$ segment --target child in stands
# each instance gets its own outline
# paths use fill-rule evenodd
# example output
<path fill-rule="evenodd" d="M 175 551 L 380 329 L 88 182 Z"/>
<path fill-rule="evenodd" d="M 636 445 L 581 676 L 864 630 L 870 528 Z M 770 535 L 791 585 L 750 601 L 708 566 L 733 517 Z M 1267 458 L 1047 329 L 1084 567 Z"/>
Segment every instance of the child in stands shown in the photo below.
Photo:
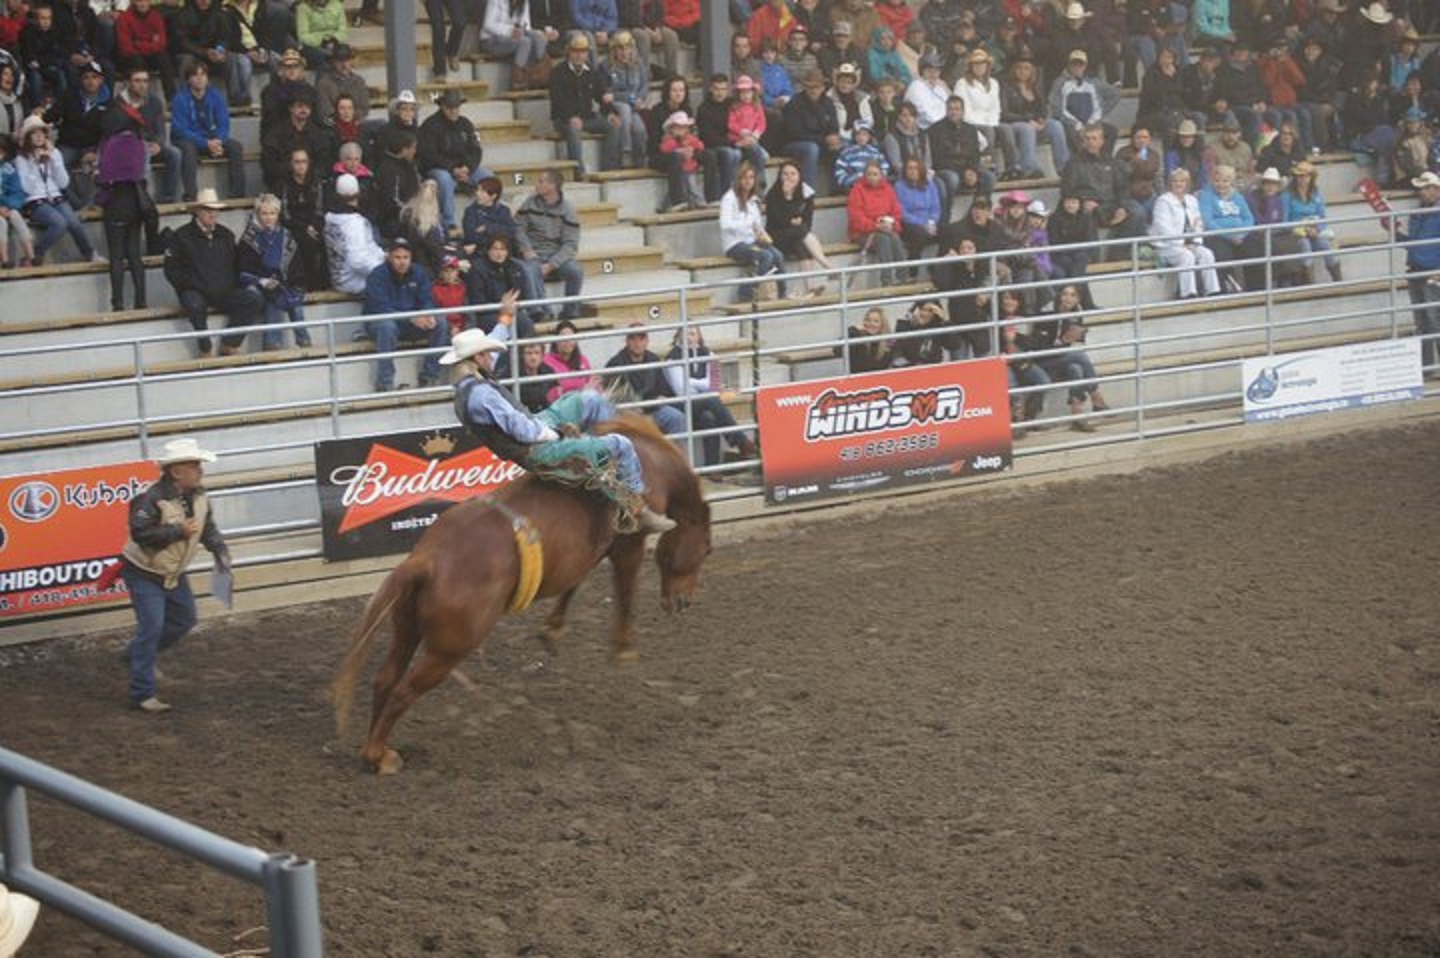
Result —
<path fill-rule="evenodd" d="M 437 276 L 432 286 L 432 297 L 438 309 L 445 310 L 461 309 L 467 305 L 467 288 L 462 276 L 462 262 L 453 249 L 448 248 L 441 260 Z M 473 314 L 458 312 L 445 313 L 445 318 L 450 327 L 451 338 L 472 325 L 474 320 Z"/>
<path fill-rule="evenodd" d="M 672 159 L 668 166 L 669 182 L 666 212 L 673 212 L 704 208 L 705 203 L 694 184 L 694 175 L 700 170 L 704 144 L 693 132 L 693 124 L 689 115 L 678 110 L 666 119 L 659 147 L 660 153 Z"/>

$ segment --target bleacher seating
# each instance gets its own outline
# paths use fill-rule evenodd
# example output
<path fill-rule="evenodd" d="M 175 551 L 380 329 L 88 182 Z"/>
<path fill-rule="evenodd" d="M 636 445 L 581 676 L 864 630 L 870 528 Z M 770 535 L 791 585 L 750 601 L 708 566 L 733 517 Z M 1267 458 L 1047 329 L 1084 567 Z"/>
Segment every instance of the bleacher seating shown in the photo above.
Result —
<path fill-rule="evenodd" d="M 214 471 L 221 519 L 231 529 L 315 518 L 309 443 L 334 435 L 338 422 L 345 435 L 449 425 L 453 418 L 447 389 L 370 394 L 370 343 L 352 341 L 357 301 L 336 293 L 311 294 L 306 319 L 335 326 L 317 333 L 313 347 L 198 361 L 157 259 L 147 260 L 150 309 L 111 313 L 104 265 L 65 263 L 58 257 L 41 268 L 0 272 L 0 351 L 34 350 L 11 359 L 0 379 L 4 413 L 0 439 L 0 475 L 129 459 L 139 455 L 140 391 L 133 382 L 138 337 L 172 336 L 142 347 L 148 441 L 183 432 L 226 454 Z M 624 325 L 637 320 L 661 323 L 678 321 L 680 293 L 648 291 L 685 286 L 690 315 L 703 322 L 733 384 L 743 389 L 841 371 L 830 350 L 807 346 L 837 336 L 858 318 L 855 305 L 876 298 L 902 303 L 928 288 L 928 282 L 882 290 L 859 284 L 803 304 L 803 313 L 772 320 L 786 304 L 737 305 L 736 296 L 740 270 L 721 254 L 716 210 L 657 215 L 665 193 L 665 177 L 647 170 L 598 173 L 579 183 L 550 127 L 543 92 L 508 93 L 509 66 L 479 59 L 459 84 L 470 98 L 462 110 L 479 125 L 488 165 L 501 177 L 511 207 L 525 200 L 540 169 L 560 170 L 581 217 L 587 297 L 622 292 L 624 297 L 593 302 L 581 329 L 585 352 L 598 367 L 622 345 Z M 1090 280 L 1100 309 L 1091 316 L 1090 350 L 1104 375 L 1118 377 L 1110 392 L 1116 420 L 1128 419 L 1138 398 L 1131 374 L 1140 360 L 1152 371 L 1185 365 L 1186 371 L 1144 380 L 1146 402 L 1232 396 L 1234 371 L 1221 361 L 1266 350 L 1353 341 L 1375 335 L 1369 315 L 1406 302 L 1403 286 L 1396 292 L 1384 234 L 1374 218 L 1339 226 L 1348 283 L 1248 294 L 1194 305 L 1173 301 L 1173 281 L 1151 271 L 1132 276 L 1128 263 L 1096 267 Z M 1362 174 L 1349 152 L 1320 157 L 1320 185 L 1335 219 L 1370 211 L 1354 189 Z M 846 240 L 844 198 L 820 200 L 814 227 L 839 267 L 856 264 L 859 250 Z M 384 81 L 383 36 L 376 26 L 352 31 L 361 71 L 380 97 Z M 258 188 L 258 117 L 242 116 L 234 127 L 247 152 L 252 188 Z M 1328 312 L 1353 311 L 1355 319 L 1312 330 L 1304 322 L 1322 299 Z M 1047 165 L 1047 178 L 1022 185 L 1054 209 L 1059 183 Z M 250 201 L 230 201 L 221 219 L 238 232 Z M 1271 337 L 1257 320 L 1267 308 L 1287 326 Z M 179 225 L 188 214 L 179 206 L 162 209 L 164 225 Z M 200 186 L 214 186 L 220 164 L 202 163 Z M 1120 125 L 1134 117 L 1135 93 L 1127 90 Z M 1138 354 L 1130 342 L 1139 323 L 1150 341 Z M 414 359 L 402 358 L 400 380 L 415 382 Z M 588 167 L 599 166 L 594 138 L 586 141 Z M 92 237 L 101 242 L 99 223 L 90 215 Z M 1391 200 L 1403 208 L 1410 196 L 1398 193 Z M 694 50 L 683 61 L 693 75 Z M 330 355 L 339 357 L 333 384 Z M 1396 322 L 1408 327 L 1408 310 Z"/>

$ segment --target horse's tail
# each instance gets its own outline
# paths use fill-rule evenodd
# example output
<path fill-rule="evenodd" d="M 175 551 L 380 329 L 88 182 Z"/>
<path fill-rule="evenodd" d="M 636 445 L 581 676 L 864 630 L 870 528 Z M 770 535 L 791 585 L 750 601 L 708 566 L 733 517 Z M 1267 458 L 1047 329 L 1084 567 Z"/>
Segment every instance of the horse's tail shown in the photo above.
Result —
<path fill-rule="evenodd" d="M 362 618 L 352 635 L 349 650 L 330 686 L 330 693 L 335 710 L 337 733 L 343 735 L 349 720 L 354 688 L 360 671 L 367 658 L 381 627 L 398 601 L 409 593 L 412 578 L 407 572 L 408 563 L 404 563 L 390 573 L 369 601 Z"/>

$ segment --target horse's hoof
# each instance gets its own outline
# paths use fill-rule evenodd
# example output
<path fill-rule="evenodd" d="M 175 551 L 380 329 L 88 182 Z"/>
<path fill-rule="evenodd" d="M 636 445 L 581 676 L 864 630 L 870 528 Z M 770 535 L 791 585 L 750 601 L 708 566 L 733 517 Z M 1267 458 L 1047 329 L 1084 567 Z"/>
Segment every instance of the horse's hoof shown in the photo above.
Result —
<path fill-rule="evenodd" d="M 404 762 L 397 750 L 387 748 L 376 766 L 376 773 L 383 776 L 396 774 L 403 768 Z"/>
<path fill-rule="evenodd" d="M 638 662 L 640 658 L 638 650 L 634 648 L 624 648 L 616 651 L 615 657 L 618 664 L 625 665 L 632 665 Z"/>

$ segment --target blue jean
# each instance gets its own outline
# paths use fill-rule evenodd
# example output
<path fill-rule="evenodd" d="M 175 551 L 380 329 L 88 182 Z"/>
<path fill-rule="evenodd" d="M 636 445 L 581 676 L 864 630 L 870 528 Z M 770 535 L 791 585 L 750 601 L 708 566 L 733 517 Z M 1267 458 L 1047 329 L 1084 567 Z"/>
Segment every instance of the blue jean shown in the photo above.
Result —
<path fill-rule="evenodd" d="M 197 620 L 195 600 L 186 576 L 182 575 L 174 589 L 166 590 L 163 586 L 127 565 L 121 573 L 130 593 L 137 622 L 136 632 L 127 649 L 130 667 L 130 697 L 132 702 L 138 703 L 156 695 L 155 668 L 159 653 L 173 646 L 193 628 Z"/>
<path fill-rule="evenodd" d="M 1440 360 L 1440 318 L 1440 276 L 1432 277 L 1413 277 L 1408 280 L 1409 295 L 1413 308 L 1416 335 L 1429 338 L 1422 340 L 1422 364 L 1427 373 L 1434 373 L 1436 365 Z"/>
<path fill-rule="evenodd" d="M 482 36 L 479 42 L 481 51 L 488 57 L 502 59 L 513 56 L 513 61 L 516 66 L 524 67 L 543 58 L 546 54 L 547 44 L 544 33 L 534 30 L 527 30 L 520 41 L 510 37 Z"/>
<path fill-rule="evenodd" d="M 762 277 L 783 274 L 784 270 L 783 254 L 776 246 L 765 246 L 755 243 L 739 243 L 726 250 L 727 257 L 750 268 L 753 275 Z M 754 297 L 754 287 L 749 284 L 740 288 L 740 297 L 744 302 Z M 785 282 L 779 279 L 778 285 L 782 298 L 785 292 Z"/>
<path fill-rule="evenodd" d="M 292 323 L 301 323 L 305 321 L 303 305 L 298 304 L 287 309 L 267 301 L 264 308 L 263 321 L 266 326 L 283 323 L 287 320 Z M 273 350 L 282 348 L 284 341 L 284 330 L 276 328 L 266 330 L 262 335 L 262 350 Z M 297 346 L 310 346 L 309 329 L 302 327 L 295 330 L 295 342 Z"/>
<path fill-rule="evenodd" d="M 632 442 L 628 437 L 614 433 L 602 436 L 589 435 L 590 430 L 595 424 L 616 418 L 616 408 L 605 395 L 595 390 L 586 389 L 564 394 L 548 407 L 535 415 L 537 419 L 553 428 L 568 424 L 576 426 L 585 434 L 586 441 L 602 443 L 605 448 L 606 457 L 615 464 L 617 477 L 631 490 L 640 493 L 645 491 L 642 467 Z"/>
<path fill-rule="evenodd" d="M 578 297 L 583 288 L 584 272 L 577 260 L 570 260 L 554 268 L 550 278 L 559 278 L 563 283 L 565 297 Z M 540 258 L 520 260 L 532 282 L 538 287 L 537 299 L 543 299 L 546 294 L 544 286 L 543 262 Z M 560 312 L 561 318 L 576 319 L 581 315 L 580 303 L 576 301 L 565 303 Z"/>
<path fill-rule="evenodd" d="M 674 435 L 684 433 L 687 428 L 684 412 L 678 407 L 671 405 L 649 407 L 646 411 L 665 435 Z"/>
<path fill-rule="evenodd" d="M 424 175 L 436 182 L 442 221 L 447 230 L 458 225 L 455 214 L 455 196 L 457 185 L 451 169 L 435 168 L 424 171 Z M 472 190 L 482 180 L 492 175 L 490 171 L 482 166 L 478 166 L 470 171 L 468 185 Z"/>
<path fill-rule="evenodd" d="M 741 151 L 737 147 L 726 146 L 705 150 L 712 158 L 707 164 L 702 157 L 705 176 L 704 190 L 707 202 L 716 202 L 732 187 L 737 168 L 741 158 Z"/>
<path fill-rule="evenodd" d="M 466 20 L 464 0 L 425 0 L 424 4 L 430 22 L 432 67 L 437 76 L 445 76 L 447 67 L 447 56 L 453 57 L 458 54 L 462 34 Z M 450 23 L 447 38 L 445 24 L 447 12 Z"/>
<path fill-rule="evenodd" d="M 620 142 L 621 132 L 619 126 L 612 124 L 606 116 L 598 114 L 582 120 L 581 129 L 577 130 L 567 121 L 560 125 L 565 138 L 568 159 L 575 161 L 578 165 L 576 178 L 583 178 L 587 173 L 583 158 L 581 132 L 603 134 L 601 167 L 602 171 L 613 170 L 620 167 Z"/>
<path fill-rule="evenodd" d="M 83 259 L 88 260 L 94 256 L 95 251 L 77 214 L 67 200 L 54 203 L 38 203 L 30 209 L 30 220 L 43 231 L 35 244 L 35 255 L 37 259 L 43 258 L 51 247 L 67 232 L 72 236 Z"/>
<path fill-rule="evenodd" d="M 1393 177 L 1394 152 L 1398 137 L 1396 128 L 1385 124 L 1380 124 L 1367 133 L 1351 137 L 1350 148 L 1355 151 L 1373 154 L 1375 161 L 1375 179 L 1382 187 L 1390 185 Z"/>
<path fill-rule="evenodd" d="M 408 339 L 425 339 L 428 352 L 423 361 L 421 373 L 422 381 L 438 382 L 440 378 L 439 351 L 448 344 L 448 324 L 440 319 L 431 330 L 423 330 L 410 320 L 378 320 L 369 322 L 367 326 L 378 353 L 393 353 L 402 334 Z M 393 388 L 395 380 L 395 364 L 393 358 L 387 356 L 376 361 L 376 391 L 385 391 Z"/>
<path fill-rule="evenodd" d="M 1092 359 L 1083 350 L 1073 349 L 1063 354 L 1042 360 L 1043 369 L 1051 380 L 1057 382 L 1077 382 L 1095 379 L 1097 374 Z M 1070 386 L 1068 397 L 1071 401 L 1078 402 L 1085 400 L 1087 396 L 1098 390 L 1098 384 L 1093 382 Z"/>
<path fill-rule="evenodd" d="M 744 430 L 735 429 L 737 423 L 729 408 L 716 396 L 693 397 L 689 403 L 694 430 L 730 428 L 735 431 L 719 434 L 706 435 L 700 438 L 703 465 L 717 465 L 721 458 L 721 436 L 733 447 L 739 448 L 745 436 Z"/>
<path fill-rule="evenodd" d="M 1013 134 L 1019 156 L 1019 166 L 1026 171 L 1040 170 L 1038 159 L 1038 144 L 1041 131 L 1037 131 L 1030 122 L 1013 122 L 1008 125 Z M 1057 119 L 1047 119 L 1045 123 L 1043 133 L 1048 138 L 1051 148 L 1054 169 L 1057 175 L 1063 170 L 1069 158 L 1069 148 L 1063 125 Z"/>
<path fill-rule="evenodd" d="M 156 203 L 172 203 L 178 201 L 180 197 L 179 189 L 182 160 L 182 155 L 179 148 L 169 143 L 160 143 L 159 152 L 153 156 L 147 156 L 147 164 L 152 171 L 157 163 L 161 164 L 158 175 L 158 186 L 155 197 Z"/>

